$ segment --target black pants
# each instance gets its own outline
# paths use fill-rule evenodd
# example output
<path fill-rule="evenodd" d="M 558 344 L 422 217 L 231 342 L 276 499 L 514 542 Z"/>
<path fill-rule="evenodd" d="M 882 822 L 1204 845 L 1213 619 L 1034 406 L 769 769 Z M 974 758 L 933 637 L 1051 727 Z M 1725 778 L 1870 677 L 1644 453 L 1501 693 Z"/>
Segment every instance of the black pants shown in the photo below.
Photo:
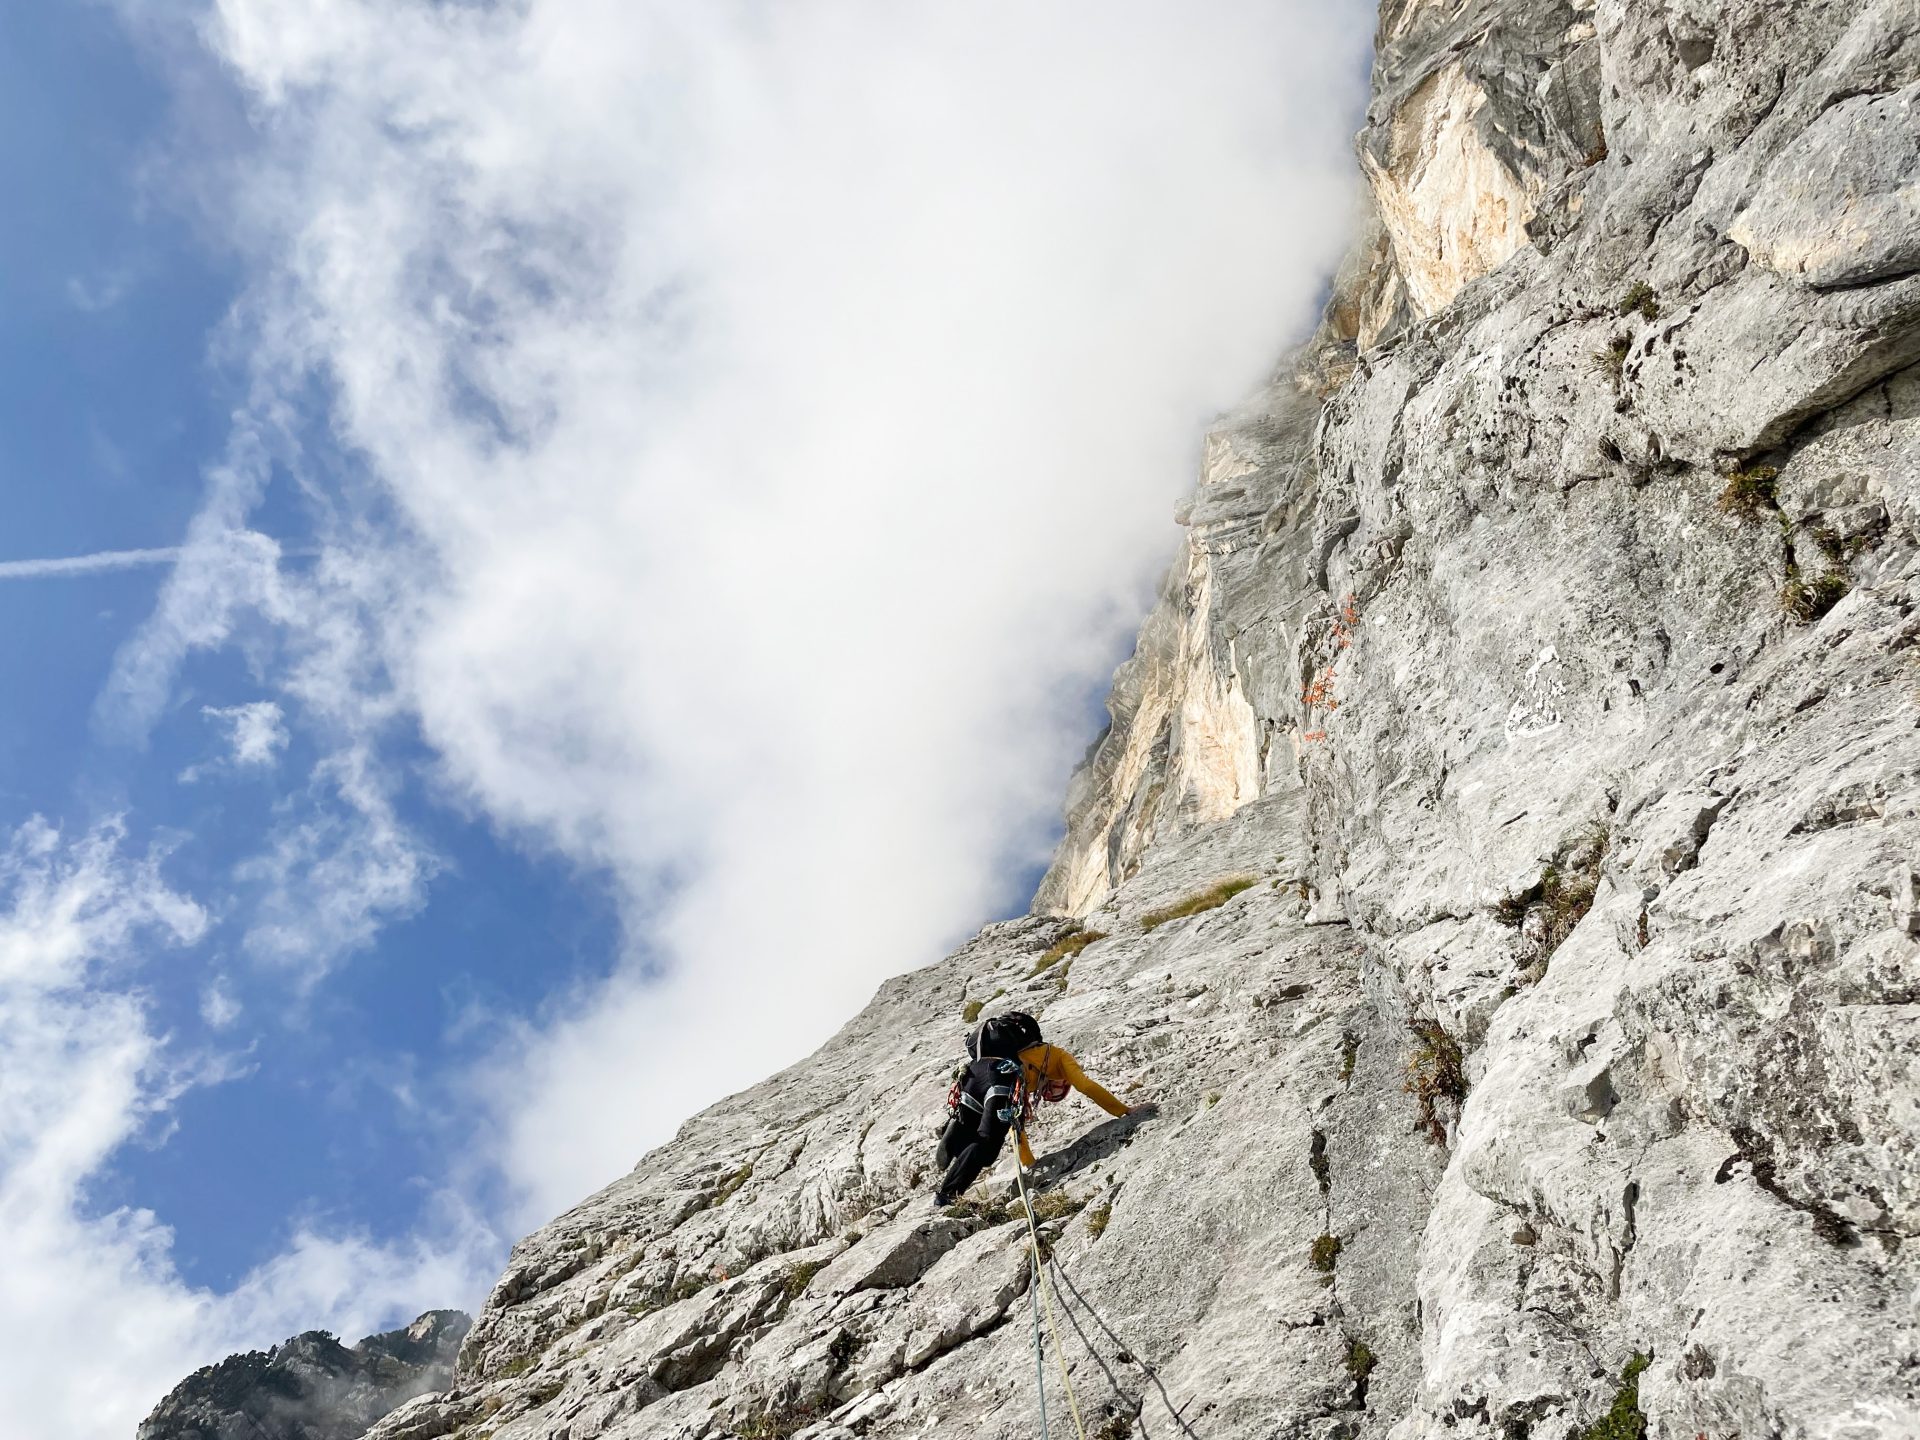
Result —
<path fill-rule="evenodd" d="M 937 1154 L 938 1162 L 946 1167 L 937 1192 L 942 1199 L 952 1200 L 964 1193 L 997 1159 L 1006 1139 L 1007 1127 L 999 1127 L 984 1135 L 980 1133 L 976 1123 L 969 1117 L 950 1119 L 940 1140 Z"/>

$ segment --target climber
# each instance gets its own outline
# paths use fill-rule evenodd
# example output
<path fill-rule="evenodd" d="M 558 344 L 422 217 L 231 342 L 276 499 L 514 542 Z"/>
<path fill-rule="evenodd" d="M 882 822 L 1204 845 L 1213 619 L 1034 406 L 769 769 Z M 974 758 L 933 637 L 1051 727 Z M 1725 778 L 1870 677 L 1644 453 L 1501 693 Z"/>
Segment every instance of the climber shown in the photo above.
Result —
<path fill-rule="evenodd" d="M 936 1206 L 952 1203 L 997 1159 L 1009 1128 L 1016 1130 L 1021 1165 L 1029 1168 L 1035 1163 L 1025 1129 L 1033 1101 L 1058 1102 L 1075 1088 L 1113 1116 L 1153 1112 L 1150 1106 L 1130 1107 L 1087 1076 L 1067 1050 L 1044 1042 L 1037 1021 L 1024 1012 L 1011 1012 L 986 1019 L 968 1038 L 969 1062 L 957 1073 L 949 1098 L 949 1117 L 936 1154 L 944 1173 L 936 1194 Z"/>

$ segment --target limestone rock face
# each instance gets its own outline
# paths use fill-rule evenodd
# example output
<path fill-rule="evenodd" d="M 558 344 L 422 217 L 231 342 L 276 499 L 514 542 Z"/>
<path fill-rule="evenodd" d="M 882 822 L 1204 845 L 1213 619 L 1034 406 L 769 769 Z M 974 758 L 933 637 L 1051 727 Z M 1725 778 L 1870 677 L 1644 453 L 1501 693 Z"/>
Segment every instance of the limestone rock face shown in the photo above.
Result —
<path fill-rule="evenodd" d="M 1386 0 L 1361 158 L 1376 200 L 1312 341 L 1211 438 L 1168 581 L 1112 691 L 1110 729 L 1071 786 L 1066 837 L 1028 917 L 991 926 L 943 963 L 894 980 L 815 1057 L 696 1117 L 634 1171 L 519 1245 L 467 1341 L 453 1383 L 380 1421 L 378 1440 L 596 1440 L 1037 1435 L 1036 1326 L 1054 1434 L 1070 1424 L 1042 1302 L 1048 1297 L 1087 1434 L 1363 1440 L 1906 1440 L 1920 1431 L 1920 275 L 1913 210 L 1920 9 L 1908 0 Z M 950 1214 L 928 1204 L 946 1084 L 972 1005 L 1027 1008 L 1111 1090 L 1160 1110 L 1114 1121 L 1077 1098 L 1043 1112 L 1031 1185 L 1048 1290 L 1039 1290 L 1007 1160 Z"/>
<path fill-rule="evenodd" d="M 371 1336 L 349 1349 L 323 1331 L 296 1336 L 270 1351 L 239 1354 L 191 1375 L 160 1403 L 139 1428 L 137 1440 L 354 1440 L 399 1404 L 448 1385 L 458 1350 L 471 1324 L 468 1316 L 455 1311 L 432 1311 L 402 1329 Z"/>

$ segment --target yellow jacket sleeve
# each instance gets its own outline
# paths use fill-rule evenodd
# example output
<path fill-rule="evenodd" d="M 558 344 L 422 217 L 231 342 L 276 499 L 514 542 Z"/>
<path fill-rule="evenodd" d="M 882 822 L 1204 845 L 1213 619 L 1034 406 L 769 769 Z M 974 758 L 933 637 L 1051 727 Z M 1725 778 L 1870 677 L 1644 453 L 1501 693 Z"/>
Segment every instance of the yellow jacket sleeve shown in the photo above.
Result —
<path fill-rule="evenodd" d="M 1122 1116 L 1130 1112 L 1130 1108 L 1085 1074 L 1072 1055 L 1059 1047 L 1052 1047 L 1052 1053 L 1057 1059 L 1061 1072 L 1059 1078 L 1063 1078 L 1075 1089 L 1113 1116 Z"/>

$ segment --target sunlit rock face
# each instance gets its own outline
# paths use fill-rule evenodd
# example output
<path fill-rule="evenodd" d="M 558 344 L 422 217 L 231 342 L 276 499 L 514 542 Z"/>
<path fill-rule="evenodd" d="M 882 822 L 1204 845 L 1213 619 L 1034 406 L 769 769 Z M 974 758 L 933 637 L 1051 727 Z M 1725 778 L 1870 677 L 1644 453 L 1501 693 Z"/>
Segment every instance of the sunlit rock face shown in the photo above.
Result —
<path fill-rule="evenodd" d="M 1497 1440 L 1920 1436 L 1920 700 L 1920 265 L 1912 216 L 1920 12 L 1909 0 L 1392 3 L 1383 10 L 1372 108 L 1358 148 L 1375 200 L 1315 336 L 1209 441 L 1166 583 L 1110 698 L 1112 725 L 1072 784 L 1066 837 L 1029 917 L 992 926 L 940 965 L 894 980 L 815 1057 L 696 1117 L 631 1173 L 517 1246 L 445 1389 L 388 1415 L 378 1438 L 1024 1437 L 1040 1433 L 1028 1240 L 1005 1163 L 960 1213 L 932 1211 L 932 1138 L 971 1007 L 1025 1007 L 1115 1093 L 1161 1112 L 1116 1122 L 1078 1099 L 1043 1112 L 1036 1182 L 1062 1343 L 1089 1435 Z M 1053 1431 L 1071 1422 L 1046 1341 Z"/>

